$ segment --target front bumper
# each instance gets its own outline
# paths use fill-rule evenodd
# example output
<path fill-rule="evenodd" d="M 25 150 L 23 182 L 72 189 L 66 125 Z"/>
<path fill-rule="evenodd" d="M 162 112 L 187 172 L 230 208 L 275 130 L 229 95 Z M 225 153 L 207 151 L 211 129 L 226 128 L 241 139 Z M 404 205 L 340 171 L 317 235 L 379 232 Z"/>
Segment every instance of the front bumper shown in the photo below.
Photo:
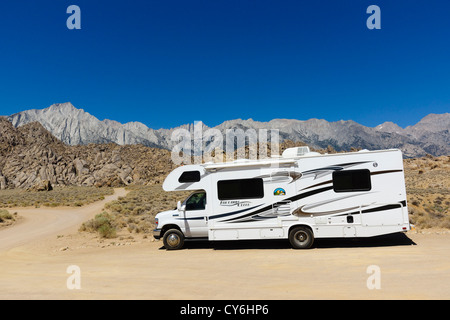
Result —
<path fill-rule="evenodd" d="M 157 240 L 159 240 L 161 237 L 161 229 L 154 229 L 153 232 L 153 237 Z"/>

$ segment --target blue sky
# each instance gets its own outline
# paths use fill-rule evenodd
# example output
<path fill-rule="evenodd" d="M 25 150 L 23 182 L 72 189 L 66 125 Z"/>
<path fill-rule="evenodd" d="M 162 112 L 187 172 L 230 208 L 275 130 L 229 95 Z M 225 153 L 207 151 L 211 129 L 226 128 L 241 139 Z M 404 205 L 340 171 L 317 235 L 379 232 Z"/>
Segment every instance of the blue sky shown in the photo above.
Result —
<path fill-rule="evenodd" d="M 68 101 L 101 119 L 107 118 L 122 122 L 139 121 L 153 128 L 168 128 L 200 120 L 211 126 L 236 118 L 268 121 L 274 118 L 306 119 L 319 118 L 334 121 L 351 119 L 367 126 L 375 126 L 385 121 L 392 121 L 404 127 L 416 123 L 427 114 L 450 112 L 450 1 L 418 1 L 338 0 L 332 1 L 270 0 L 165 0 L 151 1 L 22 0 L 0 2 L 0 114 L 7 115 L 31 108 L 44 108 L 56 103 Z M 381 9 L 381 30 L 370 30 L 366 27 L 367 7 L 376 3 Z M 66 8 L 73 3 L 81 8 L 81 30 L 68 30 Z"/>

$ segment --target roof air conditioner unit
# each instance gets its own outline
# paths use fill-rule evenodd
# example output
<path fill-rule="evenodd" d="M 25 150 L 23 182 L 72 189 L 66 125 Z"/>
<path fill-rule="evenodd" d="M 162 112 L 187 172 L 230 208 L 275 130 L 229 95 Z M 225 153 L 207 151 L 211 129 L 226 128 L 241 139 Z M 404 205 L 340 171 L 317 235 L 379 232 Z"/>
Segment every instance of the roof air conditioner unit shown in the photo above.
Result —
<path fill-rule="evenodd" d="M 301 147 L 289 148 L 285 150 L 282 154 L 282 157 L 285 158 L 290 158 L 303 156 L 308 153 L 310 152 L 310 150 L 308 146 L 303 146 Z"/>

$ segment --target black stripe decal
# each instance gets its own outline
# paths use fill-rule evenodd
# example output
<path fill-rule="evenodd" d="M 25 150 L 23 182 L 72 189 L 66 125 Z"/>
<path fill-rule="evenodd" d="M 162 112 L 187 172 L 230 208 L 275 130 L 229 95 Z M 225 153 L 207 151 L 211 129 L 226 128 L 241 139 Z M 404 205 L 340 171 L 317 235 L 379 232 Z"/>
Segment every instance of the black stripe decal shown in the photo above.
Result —
<path fill-rule="evenodd" d="M 328 191 L 333 189 L 333 186 L 329 186 L 327 187 L 326 187 L 310 191 L 294 196 L 287 199 L 284 201 L 288 201 L 289 200 L 293 202 L 313 195 Z"/>
<path fill-rule="evenodd" d="M 260 209 L 242 216 L 237 217 L 230 219 L 222 221 L 223 222 L 230 222 L 235 220 L 253 216 L 271 209 L 276 206 L 285 205 L 287 200 L 288 202 L 289 200 L 293 202 L 307 197 L 327 191 L 331 190 L 333 189 L 332 185 L 331 187 L 327 187 L 307 192 L 291 197 L 286 199 L 281 202 L 277 202 L 271 205 L 266 206 Z"/>
<path fill-rule="evenodd" d="M 403 172 L 403 170 L 387 170 L 385 171 L 371 172 L 372 177 L 374 175 L 386 174 L 390 173 Z M 320 186 L 321 185 L 323 185 L 334 182 L 332 181 L 334 180 L 328 180 L 314 185 L 312 185 L 301 190 L 305 190 Z"/>
<path fill-rule="evenodd" d="M 401 207 L 400 203 L 397 204 L 387 205 L 379 207 L 363 210 L 362 209 L 361 213 L 370 213 L 379 211 L 383 211 L 388 210 L 397 209 Z"/>
<path fill-rule="evenodd" d="M 342 170 L 346 168 L 347 167 L 355 166 L 361 164 L 372 162 L 373 161 L 364 161 L 360 162 L 353 162 L 349 163 L 337 164 L 326 167 L 309 170 L 302 172 L 303 175 L 320 172 L 323 171 L 329 171 Z"/>
<path fill-rule="evenodd" d="M 216 215 L 214 216 L 210 216 L 209 220 L 210 219 L 213 219 L 223 217 L 240 213 L 256 208 L 262 205 L 263 204 L 256 206 L 254 206 L 254 207 L 236 211 L 231 212 L 223 214 Z M 202 220 L 206 217 L 204 215 L 203 217 L 199 217 L 183 218 L 175 218 L 178 220 L 186 220 L 184 221 L 193 220 Z"/>
<path fill-rule="evenodd" d="M 182 220 L 186 221 L 193 220 L 201 220 L 205 219 L 205 216 L 201 217 L 197 217 L 185 218 L 176 218 L 176 220 Z"/>
<path fill-rule="evenodd" d="M 247 208 L 245 209 L 232 212 L 210 216 L 210 219 L 215 219 L 224 217 L 232 215 L 237 214 L 251 210 L 261 206 L 262 204 L 249 208 Z"/>
<path fill-rule="evenodd" d="M 406 200 L 404 200 L 396 204 L 386 205 L 369 209 L 363 210 L 362 209 L 361 213 L 371 213 L 380 211 L 384 211 L 388 210 L 397 209 L 403 206 L 404 208 L 406 205 Z M 335 216 L 343 216 L 360 214 L 359 210 L 354 212 L 338 215 Z"/>
<path fill-rule="evenodd" d="M 388 173 L 403 172 L 403 170 L 387 170 L 385 171 L 371 172 L 371 176 L 372 175 L 387 174 Z"/>
<path fill-rule="evenodd" d="M 310 186 L 302 189 L 301 191 L 303 190 L 312 189 L 310 188 L 319 187 L 317 186 L 328 184 L 334 182 L 331 180 L 326 180 L 328 181 L 324 181 L 324 182 L 313 185 Z"/>

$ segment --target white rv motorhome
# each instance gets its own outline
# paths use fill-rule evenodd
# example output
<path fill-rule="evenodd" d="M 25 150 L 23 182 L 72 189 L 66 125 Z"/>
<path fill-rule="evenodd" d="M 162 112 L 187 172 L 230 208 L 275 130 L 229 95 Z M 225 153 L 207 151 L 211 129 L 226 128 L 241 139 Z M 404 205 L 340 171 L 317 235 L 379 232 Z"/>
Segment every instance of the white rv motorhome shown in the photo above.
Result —
<path fill-rule="evenodd" d="M 256 160 L 238 160 L 231 162 L 181 166 L 171 172 L 163 183 L 164 191 L 193 190 L 192 194 L 182 202 L 178 202 L 177 209 L 156 214 L 155 239 L 162 238 L 165 248 L 170 250 L 182 248 L 185 239 L 206 238 L 210 240 L 271 239 L 289 239 L 293 248 L 310 248 L 316 238 L 333 238 L 370 237 L 410 230 L 406 200 L 402 155 L 400 150 L 363 151 L 324 155 L 309 151 L 308 147 L 286 149 L 280 157 Z"/>

